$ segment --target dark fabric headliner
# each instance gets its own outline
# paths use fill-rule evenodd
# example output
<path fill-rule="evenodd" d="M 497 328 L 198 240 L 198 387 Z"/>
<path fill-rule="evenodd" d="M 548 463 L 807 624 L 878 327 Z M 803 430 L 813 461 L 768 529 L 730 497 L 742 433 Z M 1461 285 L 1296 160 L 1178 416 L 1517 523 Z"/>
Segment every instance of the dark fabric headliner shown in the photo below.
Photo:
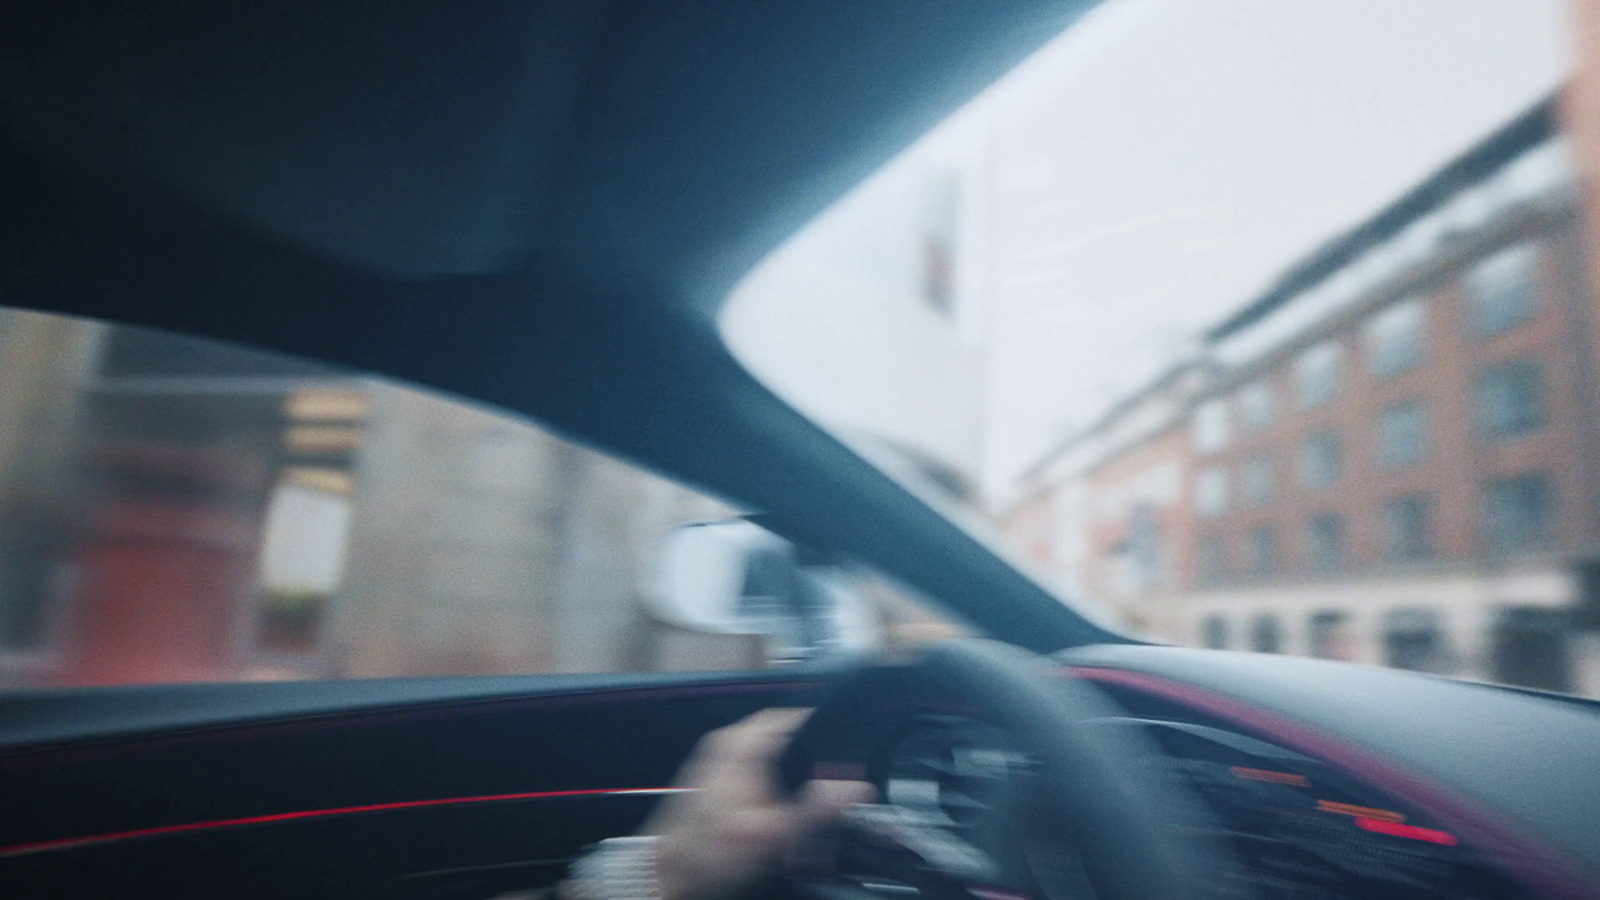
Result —
<path fill-rule="evenodd" d="M 18 131 L 50 152 L 167 183 L 227 217 L 377 272 L 408 277 L 504 271 L 539 255 L 592 287 L 659 291 L 714 304 L 745 270 L 806 219 L 1083 11 L 1085 0 L 604 0 L 537 2 L 322 4 L 318 3 L 51 4 L 10 20 L 4 98 Z"/>

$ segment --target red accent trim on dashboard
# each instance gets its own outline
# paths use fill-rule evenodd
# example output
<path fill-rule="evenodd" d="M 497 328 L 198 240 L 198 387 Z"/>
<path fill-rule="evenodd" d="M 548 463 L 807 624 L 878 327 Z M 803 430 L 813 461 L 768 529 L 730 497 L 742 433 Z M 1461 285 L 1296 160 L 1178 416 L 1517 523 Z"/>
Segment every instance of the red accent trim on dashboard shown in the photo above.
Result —
<path fill-rule="evenodd" d="M 662 788 L 613 788 L 517 793 L 404 801 L 346 807 L 295 811 L 236 818 L 151 827 L 87 836 L 32 842 L 0 848 L 0 859 L 36 853 L 66 850 L 101 844 L 141 838 L 325 817 L 455 805 L 508 801 L 576 797 L 672 794 L 684 789 Z"/>
<path fill-rule="evenodd" d="M 1342 770 L 1378 788 L 1415 804 L 1448 828 L 1463 841 L 1496 860 L 1505 872 L 1547 900 L 1589 900 L 1600 895 L 1600 888 L 1585 868 L 1542 843 L 1522 836 L 1476 802 L 1344 740 L 1209 689 L 1155 675 L 1128 670 L 1090 666 L 1067 666 L 1056 670 L 1061 674 L 1099 683 L 1110 684 L 1165 699 L 1250 730 Z"/>
<path fill-rule="evenodd" d="M 1456 845 L 1458 841 L 1455 837 L 1447 832 L 1379 819 L 1364 817 L 1356 817 L 1354 821 L 1357 827 L 1371 832 L 1450 846 Z"/>

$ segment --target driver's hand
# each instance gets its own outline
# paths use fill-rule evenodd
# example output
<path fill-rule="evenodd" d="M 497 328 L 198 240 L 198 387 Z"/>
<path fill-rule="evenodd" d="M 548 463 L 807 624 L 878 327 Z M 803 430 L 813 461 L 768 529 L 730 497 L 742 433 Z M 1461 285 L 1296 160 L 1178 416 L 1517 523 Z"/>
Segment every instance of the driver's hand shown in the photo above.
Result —
<path fill-rule="evenodd" d="M 794 730 L 810 713 L 806 709 L 768 709 L 705 736 L 679 774 L 674 785 L 698 789 L 694 792 L 668 796 L 640 833 L 658 835 L 656 862 L 662 900 L 718 900 L 729 896 L 783 865 L 785 857 L 805 838 L 833 821 L 849 804 L 872 801 L 874 789 L 859 781 L 811 781 L 796 800 L 787 796 L 777 782 L 774 762 Z"/>

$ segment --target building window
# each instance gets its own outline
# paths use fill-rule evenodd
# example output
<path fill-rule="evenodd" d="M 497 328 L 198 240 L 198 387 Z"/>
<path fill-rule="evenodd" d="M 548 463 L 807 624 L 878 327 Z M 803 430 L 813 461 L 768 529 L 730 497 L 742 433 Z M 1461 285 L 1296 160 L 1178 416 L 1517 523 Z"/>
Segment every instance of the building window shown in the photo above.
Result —
<path fill-rule="evenodd" d="M 1276 397 L 1272 383 L 1264 378 L 1246 385 L 1239 390 L 1236 396 L 1236 402 L 1241 423 L 1246 432 L 1254 433 L 1266 429 L 1276 417 Z"/>
<path fill-rule="evenodd" d="M 1345 522 L 1342 516 L 1332 513 L 1320 513 L 1313 516 L 1308 524 L 1307 534 L 1308 561 L 1313 572 L 1321 573 L 1336 572 L 1343 568 L 1345 561 Z"/>
<path fill-rule="evenodd" d="M 1476 386 L 1476 411 L 1478 427 L 1483 434 L 1492 438 L 1508 437 L 1538 431 L 1546 422 L 1542 369 L 1539 364 L 1529 360 L 1515 360 L 1488 367 L 1479 374 Z"/>
<path fill-rule="evenodd" d="M 1427 408 L 1418 401 L 1412 401 L 1393 406 L 1383 411 L 1377 420 L 1378 458 L 1381 464 L 1393 468 L 1404 468 L 1422 461 L 1428 453 L 1429 418 Z"/>
<path fill-rule="evenodd" d="M 1203 586 L 1215 586 L 1225 579 L 1227 571 L 1226 545 L 1221 537 L 1216 535 L 1210 535 L 1201 538 L 1198 545 L 1197 556 L 1198 582 Z"/>
<path fill-rule="evenodd" d="M 1201 516 L 1209 518 L 1219 516 L 1227 510 L 1229 489 L 1227 473 L 1224 469 L 1213 467 L 1201 471 L 1196 478 L 1195 493 L 1195 503 L 1197 511 Z"/>
<path fill-rule="evenodd" d="M 1194 439 L 1197 452 L 1204 453 L 1212 453 L 1226 446 L 1230 438 L 1230 425 L 1227 405 L 1223 400 L 1215 399 L 1200 404 L 1196 409 Z"/>
<path fill-rule="evenodd" d="M 1497 612 L 1491 625 L 1490 677 L 1496 682 L 1551 691 L 1571 691 L 1573 687 L 1573 660 L 1569 641 L 1575 631 L 1568 610 L 1533 607 L 1510 607 Z"/>
<path fill-rule="evenodd" d="M 1491 552 L 1497 555 L 1543 549 L 1550 546 L 1555 499 L 1553 487 L 1546 475 L 1535 473 L 1493 480 L 1485 485 L 1483 492 L 1483 525 Z"/>
<path fill-rule="evenodd" d="M 1309 646 L 1311 655 L 1317 658 L 1339 660 L 1350 660 L 1354 657 L 1349 627 L 1349 614 L 1334 610 L 1324 610 L 1312 614 L 1309 620 Z"/>
<path fill-rule="evenodd" d="M 1403 609 L 1393 611 L 1384 617 L 1382 624 L 1382 638 L 1385 664 L 1394 668 L 1443 674 L 1454 670 L 1453 659 L 1447 639 L 1436 612 L 1422 609 Z"/>
<path fill-rule="evenodd" d="M 1246 460 L 1241 469 L 1241 491 L 1246 502 L 1255 505 L 1264 505 L 1270 502 L 1275 491 L 1275 467 L 1273 458 L 1264 454 L 1258 454 Z"/>
<path fill-rule="evenodd" d="M 1423 560 L 1433 556 L 1431 529 L 1431 503 L 1428 497 L 1422 494 L 1411 494 L 1390 499 L 1385 503 L 1383 525 L 1386 556 L 1390 559 L 1403 562 Z"/>
<path fill-rule="evenodd" d="M 1330 486 L 1339 480 L 1342 470 L 1342 444 L 1338 435 L 1330 432 L 1319 432 L 1308 435 L 1302 447 L 1300 466 L 1301 481 L 1304 486 L 1315 489 Z"/>
<path fill-rule="evenodd" d="M 1470 310 L 1469 317 L 1474 334 L 1485 337 L 1507 332 L 1533 319 L 1538 312 L 1538 297 L 1535 285 L 1536 250 L 1532 245 L 1522 244 L 1502 251 L 1480 262 L 1469 275 L 1467 281 Z"/>
<path fill-rule="evenodd" d="M 1268 578 L 1278 573 L 1280 562 L 1280 549 L 1276 531 L 1268 526 L 1255 526 L 1248 534 L 1249 573 L 1255 578 Z"/>
<path fill-rule="evenodd" d="M 1283 636 L 1281 624 L 1277 616 L 1270 614 L 1259 614 L 1253 618 L 1251 625 L 1251 650 L 1263 653 L 1282 653 Z"/>
<path fill-rule="evenodd" d="M 1328 405 L 1337 397 L 1340 385 L 1342 365 L 1342 349 L 1336 342 L 1328 341 L 1305 350 L 1295 361 L 1294 369 L 1297 392 L 1300 405 L 1305 408 L 1314 408 Z"/>
<path fill-rule="evenodd" d="M 1210 649 L 1226 649 L 1228 645 L 1228 622 L 1222 615 L 1213 614 L 1207 616 L 1203 619 L 1201 629 L 1203 646 Z"/>
<path fill-rule="evenodd" d="M 1413 298 L 1392 305 L 1373 316 L 1365 326 L 1365 335 L 1368 365 L 1373 374 L 1379 377 L 1391 377 L 1413 369 L 1421 363 L 1423 354 L 1425 307 L 1420 299 Z"/>

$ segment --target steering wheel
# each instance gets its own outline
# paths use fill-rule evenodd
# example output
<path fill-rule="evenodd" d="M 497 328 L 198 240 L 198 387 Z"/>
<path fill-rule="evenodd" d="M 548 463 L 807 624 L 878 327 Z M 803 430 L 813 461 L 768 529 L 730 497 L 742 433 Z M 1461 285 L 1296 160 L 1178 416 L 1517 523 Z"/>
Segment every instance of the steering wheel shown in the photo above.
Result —
<path fill-rule="evenodd" d="M 943 825 L 891 801 L 855 810 L 836 839 L 838 858 L 827 876 L 790 880 L 792 891 L 812 898 L 883 897 L 896 893 L 996 900 L 1045 892 L 1050 900 L 1070 900 L 1057 894 L 1124 900 L 1184 900 L 1196 896 L 1204 872 L 1216 872 L 1216 849 L 1171 827 L 1174 822 L 1195 823 L 1199 802 L 1189 785 L 1174 778 L 1152 780 L 1153 771 L 1136 763 L 1153 758 L 1155 747 L 1138 729 L 1096 726 L 1092 722 L 1121 715 L 1095 688 L 1061 675 L 1051 661 L 995 641 L 966 639 L 931 645 L 906 666 L 866 667 L 851 674 L 796 733 L 779 761 L 780 778 L 793 790 L 812 777 L 866 777 L 885 785 L 884 761 L 919 719 L 932 715 L 973 721 L 1006 737 L 1011 781 L 1024 785 L 1015 813 L 1028 818 L 1031 837 L 1057 843 L 1080 868 L 1076 885 L 1052 890 L 1040 886 L 1040 877 L 968 844 Z"/>

